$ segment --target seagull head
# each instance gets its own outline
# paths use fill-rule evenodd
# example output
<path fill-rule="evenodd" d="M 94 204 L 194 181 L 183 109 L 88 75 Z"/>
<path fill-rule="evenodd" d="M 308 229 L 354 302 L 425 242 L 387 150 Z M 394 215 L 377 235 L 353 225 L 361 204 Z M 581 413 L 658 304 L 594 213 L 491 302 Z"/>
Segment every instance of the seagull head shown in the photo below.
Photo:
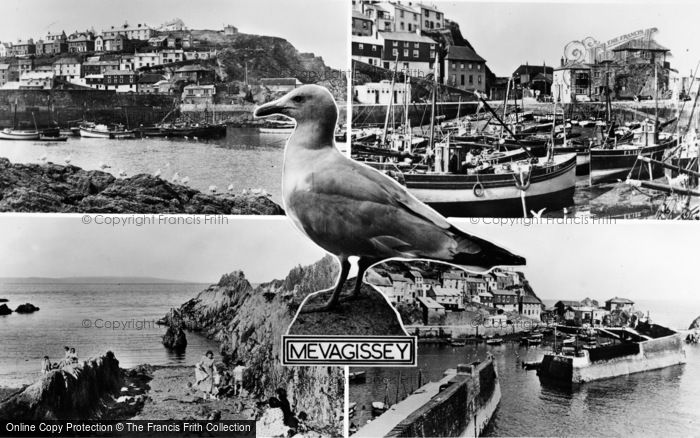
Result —
<path fill-rule="evenodd" d="M 254 116 L 258 118 L 276 115 L 283 115 L 295 120 L 299 124 L 306 121 L 323 120 L 331 120 L 334 126 L 337 119 L 338 110 L 332 95 L 326 88 L 316 85 L 304 85 L 291 91 L 284 96 L 274 101 L 262 105 L 255 109 Z"/>

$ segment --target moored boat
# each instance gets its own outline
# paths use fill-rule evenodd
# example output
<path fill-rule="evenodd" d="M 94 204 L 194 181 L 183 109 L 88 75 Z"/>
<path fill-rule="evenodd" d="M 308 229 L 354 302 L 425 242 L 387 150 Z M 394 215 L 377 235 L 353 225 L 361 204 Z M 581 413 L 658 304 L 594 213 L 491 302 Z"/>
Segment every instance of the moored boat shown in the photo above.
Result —
<path fill-rule="evenodd" d="M 86 138 L 120 139 L 135 138 L 134 131 L 125 129 L 120 125 L 109 126 L 104 124 L 86 123 L 80 124 L 80 136 Z"/>
<path fill-rule="evenodd" d="M 0 139 L 5 140 L 25 141 L 30 140 L 38 140 L 40 137 L 40 132 L 36 130 L 22 130 L 6 128 L 0 131 Z"/>

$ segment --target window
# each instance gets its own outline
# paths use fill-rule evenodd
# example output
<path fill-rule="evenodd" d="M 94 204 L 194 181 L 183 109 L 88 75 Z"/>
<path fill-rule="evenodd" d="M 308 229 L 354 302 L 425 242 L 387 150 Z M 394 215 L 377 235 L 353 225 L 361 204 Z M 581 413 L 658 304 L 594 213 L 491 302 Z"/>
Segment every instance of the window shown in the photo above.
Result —
<path fill-rule="evenodd" d="M 477 70 L 481 70 L 481 64 L 477 64 Z"/>
<path fill-rule="evenodd" d="M 398 49 L 394 48 L 392 51 L 392 56 L 394 57 L 398 56 Z"/>
<path fill-rule="evenodd" d="M 419 43 L 417 42 L 415 42 L 414 45 L 415 48 L 419 48 Z"/>
<path fill-rule="evenodd" d="M 451 68 L 454 69 L 456 69 L 456 65 L 453 61 L 451 64 Z"/>
<path fill-rule="evenodd" d="M 473 84 L 473 75 L 469 75 L 469 84 Z"/>
<path fill-rule="evenodd" d="M 411 32 L 412 30 L 412 26 L 409 22 L 408 27 L 408 31 Z"/>
<path fill-rule="evenodd" d="M 430 47 L 431 50 L 435 50 L 435 44 L 431 44 Z"/>
<path fill-rule="evenodd" d="M 461 76 L 461 85 L 464 86 L 465 84 L 465 76 L 463 73 Z"/>
<path fill-rule="evenodd" d="M 400 17 L 403 18 L 404 18 L 404 11 L 402 10 L 400 10 Z"/>
<path fill-rule="evenodd" d="M 398 41 L 393 41 L 392 44 L 393 42 L 393 46 L 398 46 Z"/>
<path fill-rule="evenodd" d="M 358 43 L 358 47 L 361 51 L 364 47 L 363 46 L 363 43 Z"/>
<path fill-rule="evenodd" d="M 402 21 L 400 24 L 400 29 L 403 30 L 404 30 L 404 24 Z"/>
<path fill-rule="evenodd" d="M 451 83 L 454 84 L 456 83 L 456 76 L 457 75 L 453 74 L 451 76 Z"/>
<path fill-rule="evenodd" d="M 477 76 L 478 82 L 480 85 L 482 82 L 482 76 L 480 75 Z"/>
<path fill-rule="evenodd" d="M 425 20 L 425 27 L 427 28 L 431 27 L 429 25 L 429 21 L 427 20 Z"/>
<path fill-rule="evenodd" d="M 463 63 L 461 63 L 460 66 L 461 69 L 464 69 L 465 68 L 465 64 Z"/>
<path fill-rule="evenodd" d="M 413 50 L 413 56 L 414 58 L 418 58 L 419 56 L 419 51 L 417 50 Z"/>
<path fill-rule="evenodd" d="M 372 51 L 376 51 L 377 50 L 377 46 L 376 45 L 372 45 Z"/>
<path fill-rule="evenodd" d="M 408 49 L 404 49 L 403 51 L 403 55 L 404 57 L 408 57 L 409 55 L 409 51 Z"/>

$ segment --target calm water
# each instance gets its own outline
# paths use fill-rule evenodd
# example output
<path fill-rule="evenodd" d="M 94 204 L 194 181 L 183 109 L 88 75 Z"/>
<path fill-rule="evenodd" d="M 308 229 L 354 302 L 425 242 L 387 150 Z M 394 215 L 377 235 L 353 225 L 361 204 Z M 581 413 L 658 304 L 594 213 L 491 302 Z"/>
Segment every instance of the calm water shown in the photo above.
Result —
<path fill-rule="evenodd" d="M 535 371 L 522 370 L 519 360 L 538 360 L 548 347 L 529 348 L 513 344 L 492 347 L 484 345 L 460 347 L 425 345 L 419 346 L 418 367 L 413 369 L 379 368 L 367 369 L 367 383 L 350 385 L 350 401 L 357 403 L 357 414 L 351 421 L 360 426 L 371 419 L 370 406 L 372 401 L 387 401 L 391 404 L 395 403 L 397 396 L 402 399 L 422 382 L 440 379 L 445 369 L 477 359 L 483 359 L 488 351 L 494 354 L 501 382 L 502 396 L 500 405 L 486 432 L 486 436 L 697 436 L 700 432 L 700 419 L 697 408 L 700 404 L 700 346 L 686 346 L 687 361 L 685 365 L 585 384 L 579 389 L 571 391 L 541 386 Z M 672 312 L 672 306 L 666 304 L 663 310 L 652 311 L 652 318 L 661 323 L 686 328 L 694 318 L 700 314 L 700 308 L 675 307 L 676 311 Z"/>
<path fill-rule="evenodd" d="M 195 284 L 0 284 L 0 297 L 9 299 L 8 306 L 13 309 L 21 303 L 30 302 L 39 307 L 40 311 L 28 315 L 14 314 L 0 317 L 0 386 L 14 387 L 33 382 L 38 377 L 41 358 L 47 354 L 54 362 L 63 358 L 63 347 L 67 345 L 76 348 L 79 358 L 83 359 L 112 350 L 124 368 L 146 363 L 157 365 L 191 365 L 197 362 L 208 348 L 218 352 L 218 344 L 195 333 L 187 333 L 188 346 L 184 354 L 176 354 L 166 349 L 160 341 L 166 329 L 151 323 L 163 317 L 170 308 L 178 306 L 194 296 L 206 286 Z M 98 318 L 107 321 L 132 321 L 131 329 L 83 328 L 83 320 L 89 320 L 93 326 Z M 141 321 L 142 330 L 136 329 L 137 321 Z"/>
<path fill-rule="evenodd" d="M 48 161 L 64 165 L 66 158 L 70 158 L 72 164 L 88 170 L 100 169 L 101 163 L 112 167 L 104 170 L 117 175 L 122 169 L 130 176 L 141 173 L 153 174 L 160 169 L 162 178 L 169 179 L 177 173 L 181 177 L 189 177 L 191 186 L 205 192 L 213 184 L 223 191 L 232 183 L 236 192 L 249 188 L 262 188 L 269 192 L 275 202 L 280 202 L 282 162 L 287 135 L 259 134 L 255 128 L 229 128 L 225 138 L 198 142 L 181 139 L 154 138 L 127 140 L 117 140 L 71 137 L 67 142 L 43 143 L 8 141 L 0 141 L 0 157 L 7 157 L 11 162 L 41 163 L 40 158 L 45 155 Z"/>

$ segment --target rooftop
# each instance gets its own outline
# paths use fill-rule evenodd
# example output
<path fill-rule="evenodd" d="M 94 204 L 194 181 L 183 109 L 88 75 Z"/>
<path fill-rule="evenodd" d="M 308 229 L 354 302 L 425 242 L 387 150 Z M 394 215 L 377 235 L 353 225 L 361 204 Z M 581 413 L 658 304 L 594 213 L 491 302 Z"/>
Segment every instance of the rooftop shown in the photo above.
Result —
<path fill-rule="evenodd" d="M 492 292 L 494 296 L 498 295 L 505 296 L 518 296 L 516 295 L 518 294 L 511 290 L 501 290 L 497 289 Z"/>
<path fill-rule="evenodd" d="M 619 297 L 615 297 L 605 301 L 607 302 L 605 303 L 612 303 L 629 304 L 633 304 L 635 303 L 631 300 L 625 298 Z"/>
<path fill-rule="evenodd" d="M 418 301 L 427 308 L 430 309 L 437 310 L 444 309 L 444 307 L 433 299 L 429 297 L 417 297 L 416 300 Z"/>
<path fill-rule="evenodd" d="M 669 49 L 657 43 L 656 41 L 652 40 L 635 39 L 627 42 L 613 49 L 614 52 L 629 51 L 641 51 L 664 52 L 669 52 Z"/>
<path fill-rule="evenodd" d="M 379 34 L 382 38 L 392 40 L 424 43 L 435 44 L 436 42 L 432 39 L 428 37 L 420 35 L 416 33 L 412 32 L 381 32 L 380 30 Z"/>

